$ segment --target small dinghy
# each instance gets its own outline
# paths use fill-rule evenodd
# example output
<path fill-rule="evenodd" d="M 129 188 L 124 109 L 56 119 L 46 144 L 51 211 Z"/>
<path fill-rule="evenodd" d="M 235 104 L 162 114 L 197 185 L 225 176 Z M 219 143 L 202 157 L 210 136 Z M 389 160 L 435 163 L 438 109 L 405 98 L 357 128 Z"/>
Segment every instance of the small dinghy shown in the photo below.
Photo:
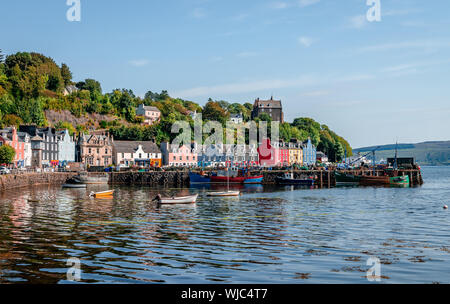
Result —
<path fill-rule="evenodd" d="M 114 190 L 107 190 L 109 191 L 97 192 L 91 192 L 90 197 L 101 198 L 103 198 L 108 197 L 108 198 L 113 196 L 114 192 Z"/>
<path fill-rule="evenodd" d="M 240 191 L 226 191 L 224 192 L 211 192 L 207 194 L 207 196 L 214 197 L 227 197 L 238 196 L 240 195 Z"/>
<path fill-rule="evenodd" d="M 65 184 L 61 186 L 63 187 L 62 188 L 72 189 L 87 188 L 87 185 L 85 184 Z"/>
<path fill-rule="evenodd" d="M 153 201 L 155 201 L 159 204 L 192 204 L 196 203 L 198 196 L 198 194 L 192 195 L 191 196 L 175 197 L 167 198 L 169 197 L 164 198 L 159 193 L 157 196 Z"/>

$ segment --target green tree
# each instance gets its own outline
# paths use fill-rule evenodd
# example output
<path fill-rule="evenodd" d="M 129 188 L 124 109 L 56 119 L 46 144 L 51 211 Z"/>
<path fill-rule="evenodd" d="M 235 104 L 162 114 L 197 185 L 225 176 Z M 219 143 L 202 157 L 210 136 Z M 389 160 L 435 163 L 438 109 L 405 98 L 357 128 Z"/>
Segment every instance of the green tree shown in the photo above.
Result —
<path fill-rule="evenodd" d="M 15 152 L 14 148 L 13 148 L 8 145 L 3 145 L 1 146 L 0 147 L 0 164 L 11 164 L 13 161 L 15 157 L 16 152 Z"/>
<path fill-rule="evenodd" d="M 62 63 L 61 68 L 61 75 L 62 77 L 64 82 L 64 86 L 68 86 L 68 85 L 72 84 L 72 74 L 68 66 L 64 63 Z"/>
<path fill-rule="evenodd" d="M 205 106 L 203 110 L 203 119 L 206 120 L 212 121 L 216 121 L 220 122 L 224 126 L 229 117 L 229 113 L 217 102 L 209 101 Z"/>
<path fill-rule="evenodd" d="M 67 129 L 71 137 L 76 131 L 76 130 L 73 125 L 69 122 L 65 121 L 63 122 L 61 121 L 57 123 L 54 126 L 56 130 L 65 130 Z"/>

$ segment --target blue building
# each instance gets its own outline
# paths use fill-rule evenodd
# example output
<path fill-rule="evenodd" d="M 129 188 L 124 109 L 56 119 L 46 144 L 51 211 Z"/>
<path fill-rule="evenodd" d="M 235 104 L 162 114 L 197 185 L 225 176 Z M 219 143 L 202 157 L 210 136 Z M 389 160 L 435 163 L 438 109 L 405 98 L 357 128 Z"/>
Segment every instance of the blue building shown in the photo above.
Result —
<path fill-rule="evenodd" d="M 303 163 L 306 165 L 315 165 L 316 163 L 317 157 L 317 151 L 316 147 L 312 144 L 310 137 L 308 140 L 303 143 Z"/>
<path fill-rule="evenodd" d="M 66 129 L 67 130 L 57 132 L 58 142 L 58 153 L 59 157 L 58 158 L 61 166 L 65 166 L 69 162 L 75 162 L 75 143 L 73 139 L 70 135 L 68 130 Z"/>

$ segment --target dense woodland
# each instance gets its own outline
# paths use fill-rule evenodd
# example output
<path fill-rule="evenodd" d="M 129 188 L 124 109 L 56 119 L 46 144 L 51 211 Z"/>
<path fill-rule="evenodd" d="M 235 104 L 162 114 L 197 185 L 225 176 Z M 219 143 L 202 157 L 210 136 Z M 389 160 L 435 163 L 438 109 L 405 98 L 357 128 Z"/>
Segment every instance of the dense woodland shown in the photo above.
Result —
<path fill-rule="evenodd" d="M 218 121 L 225 125 L 231 114 L 243 113 L 244 121 L 250 121 L 252 103 L 231 103 L 224 101 L 215 101 L 210 98 L 204 107 L 195 102 L 171 97 L 164 89 L 161 93 L 147 92 L 143 98 L 135 95 L 131 89 L 116 89 L 108 93 L 103 92 L 100 81 L 91 79 L 75 82 L 69 67 L 63 63 L 59 66 L 53 59 L 37 53 L 21 52 L 7 56 L 0 51 L 0 127 L 15 126 L 22 124 L 35 124 L 39 126 L 46 126 L 50 125 L 45 114 L 45 110 L 61 111 L 66 110 L 76 117 L 82 117 L 88 114 L 96 113 L 106 115 L 112 119 L 98 122 L 100 128 L 109 130 L 115 139 L 136 140 L 148 140 L 155 139 L 157 143 L 172 140 L 174 136 L 171 132 L 172 124 L 176 121 L 187 121 L 193 126 L 194 122 L 188 114 L 191 110 L 202 114 L 204 122 L 211 121 Z M 280 137 L 286 141 L 291 139 L 306 140 L 310 138 L 320 151 L 325 152 L 332 161 L 340 161 L 346 153 L 352 156 L 352 150 L 348 142 L 327 127 L 309 118 L 297 118 L 291 123 L 283 123 L 280 127 Z M 161 121 L 153 126 L 141 126 L 142 118 L 136 116 L 135 108 L 140 104 L 157 107 L 161 112 Z M 79 132 L 87 132 L 91 126 L 87 124 L 83 125 L 74 125 L 65 121 L 61 121 L 52 126 L 58 129 L 69 129 L 70 133 Z M 66 96 L 62 93 L 68 85 L 74 85 L 79 90 Z M 268 115 L 262 114 L 256 121 L 271 121 Z"/>

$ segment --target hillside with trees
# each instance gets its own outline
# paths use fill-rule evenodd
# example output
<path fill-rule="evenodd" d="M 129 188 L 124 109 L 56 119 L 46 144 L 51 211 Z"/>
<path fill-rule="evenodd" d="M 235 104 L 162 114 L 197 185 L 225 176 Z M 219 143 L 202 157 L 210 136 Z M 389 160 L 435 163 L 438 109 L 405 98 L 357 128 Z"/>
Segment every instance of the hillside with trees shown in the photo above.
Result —
<path fill-rule="evenodd" d="M 155 139 L 157 143 L 172 140 L 175 135 L 171 133 L 172 124 L 176 121 L 187 121 L 192 127 L 194 123 L 189 113 L 193 112 L 202 113 L 204 124 L 208 121 L 218 121 L 224 125 L 231 115 L 242 113 L 244 121 L 250 121 L 253 103 L 230 103 L 226 101 L 209 99 L 203 107 L 195 102 L 171 97 L 165 89 L 159 93 L 148 91 L 144 97 L 136 96 L 132 90 L 123 88 L 104 93 L 100 82 L 94 79 L 75 81 L 69 66 L 63 63 L 59 65 L 51 58 L 32 52 L 21 52 L 4 57 L 0 49 L 0 127 L 15 126 L 22 124 L 34 124 L 40 126 L 52 126 L 58 129 L 68 129 L 72 134 L 76 132 L 87 132 L 94 129 L 108 129 L 117 140 L 146 140 Z M 348 155 L 352 155 L 352 148 L 345 139 L 323 125 L 310 118 L 297 118 L 291 123 L 283 123 L 280 127 L 280 137 L 286 141 L 291 139 L 306 140 L 310 138 L 320 151 L 325 152 L 333 161 L 342 159 L 346 150 Z M 135 110 L 141 104 L 157 107 L 161 112 L 161 118 L 158 124 L 150 126 L 142 126 L 142 118 L 137 116 Z M 270 121 L 270 116 L 262 114 L 255 122 Z"/>

